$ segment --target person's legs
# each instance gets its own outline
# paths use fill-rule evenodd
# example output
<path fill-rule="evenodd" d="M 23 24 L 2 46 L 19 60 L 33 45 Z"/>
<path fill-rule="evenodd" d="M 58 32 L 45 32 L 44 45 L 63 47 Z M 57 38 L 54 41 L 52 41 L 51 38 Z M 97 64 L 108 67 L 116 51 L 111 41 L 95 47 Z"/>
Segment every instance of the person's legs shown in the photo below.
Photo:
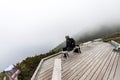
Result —
<path fill-rule="evenodd" d="M 80 46 L 79 48 L 78 46 L 74 48 L 73 52 L 77 53 L 81 53 Z"/>
<path fill-rule="evenodd" d="M 66 54 L 67 54 L 67 57 L 69 57 L 68 51 Z"/>
<path fill-rule="evenodd" d="M 80 48 L 79 47 L 78 50 L 80 54 L 81 52 Z"/>
<path fill-rule="evenodd" d="M 66 59 L 70 58 L 69 57 L 68 51 L 64 51 L 63 53 L 63 57 Z"/>

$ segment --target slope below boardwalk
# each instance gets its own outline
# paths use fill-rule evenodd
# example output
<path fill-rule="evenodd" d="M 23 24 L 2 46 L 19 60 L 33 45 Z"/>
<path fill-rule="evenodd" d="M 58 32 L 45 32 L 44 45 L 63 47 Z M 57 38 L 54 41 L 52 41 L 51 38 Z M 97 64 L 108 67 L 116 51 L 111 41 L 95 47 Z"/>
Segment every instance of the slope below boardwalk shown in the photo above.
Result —
<path fill-rule="evenodd" d="M 92 42 L 94 43 L 87 44 L 83 44 L 81 47 L 82 54 L 69 53 L 70 56 L 68 60 L 66 60 L 62 58 L 62 80 L 120 80 L 119 73 L 120 75 L 120 60 L 119 53 L 117 52 L 112 51 L 113 47 L 109 43 L 99 42 Z M 53 57 L 44 61 L 40 70 L 37 74 L 36 79 L 37 80 L 51 80 L 52 76 L 53 69 L 54 59 L 59 58 L 61 58 L 61 53 L 60 55 Z"/>

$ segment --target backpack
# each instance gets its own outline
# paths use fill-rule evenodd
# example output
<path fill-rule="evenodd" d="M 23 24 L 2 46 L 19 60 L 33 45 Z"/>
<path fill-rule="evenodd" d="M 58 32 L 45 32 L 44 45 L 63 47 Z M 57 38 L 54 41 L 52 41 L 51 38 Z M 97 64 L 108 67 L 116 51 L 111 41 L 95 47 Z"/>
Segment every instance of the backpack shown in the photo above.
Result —
<path fill-rule="evenodd" d="M 70 38 L 71 44 L 72 44 L 72 48 L 76 47 L 75 46 L 75 40 L 72 38 Z"/>

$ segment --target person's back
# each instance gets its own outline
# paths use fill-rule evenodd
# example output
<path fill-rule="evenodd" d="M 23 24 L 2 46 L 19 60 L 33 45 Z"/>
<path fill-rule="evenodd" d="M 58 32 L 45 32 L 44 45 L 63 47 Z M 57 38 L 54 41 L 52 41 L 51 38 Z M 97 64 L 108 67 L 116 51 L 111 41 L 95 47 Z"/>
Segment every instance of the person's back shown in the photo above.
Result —
<path fill-rule="evenodd" d="M 69 56 L 68 52 L 69 54 L 69 51 L 73 51 L 73 53 L 81 53 L 81 51 L 79 45 L 76 45 L 75 40 L 73 38 L 69 38 L 69 36 L 65 36 L 66 40 L 66 47 L 63 48 L 64 54 L 63 52 L 63 57 L 67 59 Z M 66 51 L 66 52 L 65 53 L 65 51 Z"/>
<path fill-rule="evenodd" d="M 75 40 L 73 38 L 69 38 L 69 36 L 66 36 L 66 45 L 67 51 L 69 51 L 73 50 L 73 49 L 75 46 Z"/>

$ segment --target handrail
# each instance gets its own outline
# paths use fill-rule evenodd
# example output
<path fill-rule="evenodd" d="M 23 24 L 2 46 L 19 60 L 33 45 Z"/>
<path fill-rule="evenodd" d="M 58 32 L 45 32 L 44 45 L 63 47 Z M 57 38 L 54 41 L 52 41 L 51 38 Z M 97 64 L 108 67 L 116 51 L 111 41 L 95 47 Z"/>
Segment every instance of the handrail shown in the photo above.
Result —
<path fill-rule="evenodd" d="M 37 74 L 41 69 L 41 67 L 44 61 L 53 57 L 61 54 L 61 52 L 54 54 L 45 58 L 42 59 L 37 67 L 37 68 L 34 73 L 31 79 L 32 80 L 36 80 Z"/>
<path fill-rule="evenodd" d="M 42 59 L 39 64 L 32 77 L 31 80 L 35 80 L 38 72 L 39 71 L 42 64 L 44 60 L 45 59 Z"/>
<path fill-rule="evenodd" d="M 61 59 L 55 59 L 53 71 L 52 78 L 52 80 L 61 80 Z"/>
<path fill-rule="evenodd" d="M 111 40 L 111 44 L 116 47 L 113 49 L 115 50 L 119 50 L 120 48 L 120 44 L 115 41 Z"/>
<path fill-rule="evenodd" d="M 4 77 L 3 80 L 6 80 L 6 77 Z"/>

